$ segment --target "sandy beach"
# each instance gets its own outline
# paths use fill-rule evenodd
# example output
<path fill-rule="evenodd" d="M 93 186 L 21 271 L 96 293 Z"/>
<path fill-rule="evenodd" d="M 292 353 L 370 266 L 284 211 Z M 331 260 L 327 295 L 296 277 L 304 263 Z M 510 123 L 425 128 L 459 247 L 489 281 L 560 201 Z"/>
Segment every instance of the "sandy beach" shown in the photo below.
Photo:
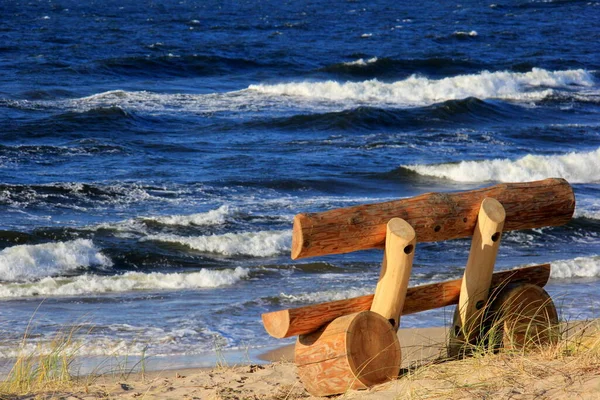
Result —
<path fill-rule="evenodd" d="M 445 328 L 400 329 L 399 333 L 403 354 L 403 363 L 399 378 L 363 391 L 350 390 L 338 397 L 346 399 L 482 399 L 486 398 L 521 399 L 600 399 L 600 358 L 598 350 L 597 322 L 567 327 L 565 339 L 560 345 L 527 354 L 519 353 L 476 356 L 461 360 L 445 360 Z M 169 399 L 233 400 L 238 399 L 316 399 L 306 392 L 298 378 L 293 359 L 293 346 L 287 346 L 261 355 L 267 363 L 218 366 L 211 368 L 166 369 L 148 372 L 116 373 L 76 378 L 68 387 L 20 396 L 6 396 L 7 399 Z"/>

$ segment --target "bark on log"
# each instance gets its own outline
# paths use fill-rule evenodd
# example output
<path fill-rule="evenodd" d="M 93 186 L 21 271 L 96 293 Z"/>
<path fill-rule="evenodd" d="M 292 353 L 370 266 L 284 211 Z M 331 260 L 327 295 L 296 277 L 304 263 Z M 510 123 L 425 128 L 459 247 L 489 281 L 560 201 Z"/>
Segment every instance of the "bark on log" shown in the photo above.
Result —
<path fill-rule="evenodd" d="M 313 332 L 325 324 L 339 317 L 358 312 L 370 310 L 374 295 L 367 295 L 359 297 L 296 308 L 277 311 L 263 314 L 262 319 L 266 330 L 272 337 L 283 338 Z M 408 288 L 403 308 L 402 315 L 406 315 L 458 303 L 461 287 L 462 279 L 455 280 Z M 545 286 L 550 276 L 550 263 L 494 273 L 491 286 L 496 287 L 512 282 L 525 282 L 537 285 L 541 287 Z"/>
<path fill-rule="evenodd" d="M 484 198 L 493 197 L 501 203 L 506 211 L 506 221 L 504 231 L 527 229 L 565 224 L 570 220 L 575 208 L 575 197 L 571 187 L 565 179 L 552 178 L 540 181 L 524 183 L 507 183 L 477 190 L 453 193 L 429 193 L 411 198 L 381 203 L 336 209 L 319 213 L 297 214 L 294 219 L 291 259 L 332 254 L 338 254 L 367 249 L 384 247 L 387 221 L 395 217 L 404 219 L 414 228 L 419 242 L 429 242 L 466 237 L 473 234 L 480 205 Z"/>

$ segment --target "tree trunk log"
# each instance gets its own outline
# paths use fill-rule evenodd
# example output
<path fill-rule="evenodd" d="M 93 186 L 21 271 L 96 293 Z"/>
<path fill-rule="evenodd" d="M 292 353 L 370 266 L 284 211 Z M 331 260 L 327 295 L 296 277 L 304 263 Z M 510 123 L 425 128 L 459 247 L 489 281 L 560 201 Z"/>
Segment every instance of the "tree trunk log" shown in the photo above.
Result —
<path fill-rule="evenodd" d="M 364 389 L 376 384 L 385 382 L 398 376 L 401 364 L 400 346 L 395 329 L 385 318 L 371 310 L 339 317 L 320 330 L 306 335 L 299 336 L 295 349 L 295 362 L 298 368 L 298 374 L 308 392 L 314 396 L 326 396 L 343 393 L 350 389 Z"/>
<path fill-rule="evenodd" d="M 506 220 L 504 231 L 527 229 L 565 224 L 571 219 L 575 206 L 575 197 L 571 187 L 564 179 L 553 178 L 540 181 L 524 183 L 508 183 L 471 191 L 452 193 L 430 193 L 410 198 L 381 203 L 336 209 L 319 213 L 298 214 L 294 219 L 291 259 L 332 254 L 338 254 L 373 248 L 384 248 L 387 221 L 395 217 L 404 219 L 414 228 L 419 242 L 429 242 L 466 237 L 473 234 L 480 205 L 484 198 L 493 197 L 502 204 L 506 212 Z"/>
<path fill-rule="evenodd" d="M 358 312 L 370 310 L 374 295 L 367 295 L 359 297 L 291 309 L 282 310 L 263 314 L 262 319 L 266 330 L 272 337 L 281 338 L 310 333 L 317 330 L 325 324 L 339 317 Z M 427 310 L 446 306 L 458 303 L 462 279 L 455 280 L 408 288 L 403 308 L 402 315 L 406 315 Z M 500 272 L 493 274 L 491 287 L 496 287 L 511 282 L 527 282 L 543 287 L 548 281 L 550 274 L 550 264 L 545 264 Z"/>

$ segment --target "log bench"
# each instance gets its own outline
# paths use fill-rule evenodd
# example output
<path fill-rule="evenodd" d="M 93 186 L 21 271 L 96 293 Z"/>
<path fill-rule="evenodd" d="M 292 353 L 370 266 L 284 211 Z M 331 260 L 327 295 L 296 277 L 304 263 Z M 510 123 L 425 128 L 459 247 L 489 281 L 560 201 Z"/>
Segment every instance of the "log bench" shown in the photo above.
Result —
<path fill-rule="evenodd" d="M 384 249 L 382 268 L 374 295 L 370 295 L 263 314 L 261 318 L 268 333 L 277 339 L 298 335 L 295 350 L 295 360 L 300 378 L 308 391 L 317 397 L 342 393 L 350 389 L 362 389 L 397 377 L 400 369 L 401 347 L 396 335 L 401 316 L 445 306 L 457 304 L 448 345 L 448 356 L 463 356 L 483 343 L 490 346 L 519 349 L 532 345 L 551 343 L 557 339 L 558 317 L 550 296 L 543 289 L 550 276 L 550 265 L 546 264 L 493 273 L 496 256 L 501 240 L 502 232 L 566 224 L 571 219 L 576 204 L 572 187 L 564 179 L 547 179 L 534 182 L 501 184 L 482 189 L 452 193 L 429 193 L 406 199 L 296 215 L 294 219 L 291 254 L 293 259 L 350 252 L 375 248 Z M 408 288 L 416 243 L 454 239 L 472 236 L 471 246 L 462 279 Z"/>

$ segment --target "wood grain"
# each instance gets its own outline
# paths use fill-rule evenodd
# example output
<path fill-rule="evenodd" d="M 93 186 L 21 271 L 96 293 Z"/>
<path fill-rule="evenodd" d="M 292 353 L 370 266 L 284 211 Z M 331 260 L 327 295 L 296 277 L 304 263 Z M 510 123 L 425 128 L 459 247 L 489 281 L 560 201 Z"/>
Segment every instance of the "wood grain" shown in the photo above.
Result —
<path fill-rule="evenodd" d="M 377 284 L 373 301 L 370 310 L 377 313 L 390 321 L 395 330 L 398 329 L 401 315 L 406 295 L 415 252 L 416 237 L 414 229 L 405 221 L 399 218 L 393 218 L 387 223 L 386 238 L 386 244 L 380 277 Z"/>
<path fill-rule="evenodd" d="M 365 311 L 340 317 L 316 332 L 299 336 L 295 349 L 295 362 L 298 368 L 298 374 L 307 391 L 314 396 L 326 396 L 343 393 L 350 389 L 364 389 L 378 383 L 385 382 L 398 376 L 401 363 L 400 345 L 394 328 L 385 318 L 371 311 Z"/>
<path fill-rule="evenodd" d="M 505 219 L 505 212 L 503 206 L 493 198 L 487 198 L 482 201 L 478 217 L 478 221 L 473 235 L 468 259 L 463 277 L 458 305 L 458 320 L 454 321 L 454 330 L 460 334 L 468 343 L 480 332 L 477 328 L 480 324 L 483 316 L 484 306 L 487 302 L 496 258 L 501 240 L 501 235 Z"/>
<path fill-rule="evenodd" d="M 332 254 L 338 254 L 373 248 L 384 248 L 387 221 L 395 217 L 404 219 L 415 229 L 419 243 L 467 237 L 473 234 L 480 205 L 484 198 L 493 197 L 502 204 L 506 212 L 506 222 L 503 231 L 508 231 L 566 224 L 571 218 L 575 208 L 575 197 L 571 187 L 565 179 L 552 178 L 540 181 L 523 183 L 506 183 L 476 190 L 453 193 L 430 193 L 410 198 L 387 202 L 336 209 L 319 213 L 305 213 L 296 215 L 294 219 L 291 259 Z"/>

